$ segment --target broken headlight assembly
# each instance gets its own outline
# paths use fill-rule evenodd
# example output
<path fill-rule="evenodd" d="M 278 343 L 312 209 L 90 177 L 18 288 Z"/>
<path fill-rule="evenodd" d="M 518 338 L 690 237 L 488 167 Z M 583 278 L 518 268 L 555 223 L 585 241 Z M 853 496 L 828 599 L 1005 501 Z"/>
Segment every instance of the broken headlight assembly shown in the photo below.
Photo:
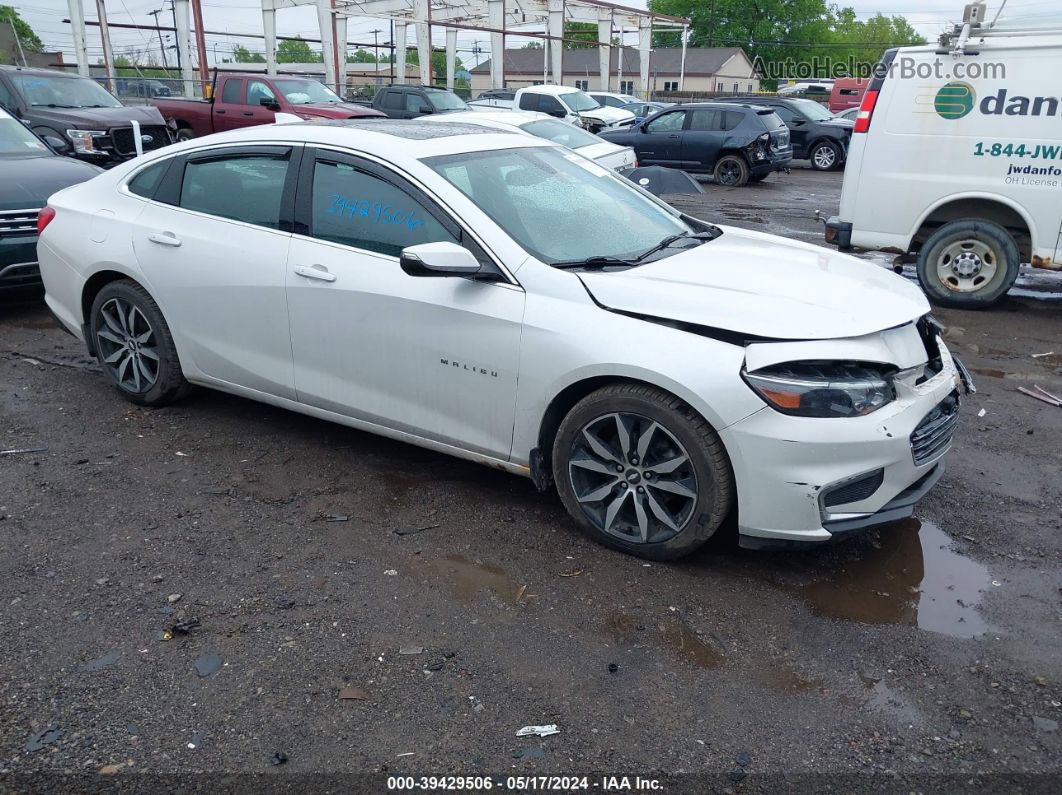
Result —
<path fill-rule="evenodd" d="M 855 417 L 869 414 L 893 401 L 897 397 L 891 380 L 896 368 L 860 362 L 791 362 L 761 369 L 754 372 L 743 371 L 742 375 L 747 384 L 771 407 L 786 415 L 819 418 Z"/>

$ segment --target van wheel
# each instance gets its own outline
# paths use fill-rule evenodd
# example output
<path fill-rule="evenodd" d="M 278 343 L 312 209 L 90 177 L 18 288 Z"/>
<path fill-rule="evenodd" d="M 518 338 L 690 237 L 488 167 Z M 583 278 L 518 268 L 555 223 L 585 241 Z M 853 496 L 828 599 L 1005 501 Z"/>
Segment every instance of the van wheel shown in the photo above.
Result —
<path fill-rule="evenodd" d="M 578 402 L 561 422 L 554 444 L 552 458 L 553 474 L 562 502 L 583 531 L 594 540 L 632 555 L 655 560 L 670 560 L 690 553 L 711 538 L 729 512 L 733 496 L 733 482 L 728 457 L 717 434 L 704 419 L 675 396 L 645 384 L 618 384 L 599 389 Z"/>
<path fill-rule="evenodd" d="M 809 159 L 813 169 L 823 171 L 833 170 L 839 167 L 841 160 L 841 150 L 836 144 L 830 141 L 821 141 L 814 146 L 809 154 Z"/>
<path fill-rule="evenodd" d="M 716 163 L 713 174 L 716 183 L 722 185 L 730 187 L 738 187 L 743 186 L 749 181 L 749 167 L 743 157 L 731 154 L 720 158 Z"/>
<path fill-rule="evenodd" d="M 917 262 L 918 277 L 926 294 L 934 303 L 947 307 L 970 309 L 985 309 L 997 302 L 1005 295 L 1016 279 L 1020 265 L 1020 255 L 1016 244 L 1010 234 L 997 223 L 980 219 L 968 219 L 947 223 L 931 235 L 919 252 Z"/>
<path fill-rule="evenodd" d="M 130 279 L 108 283 L 93 300 L 90 319 L 93 344 L 100 364 L 108 378 L 123 397 L 136 404 L 151 406 L 165 405 L 183 396 L 190 388 L 184 377 L 172 336 L 158 306 L 142 286 Z"/>

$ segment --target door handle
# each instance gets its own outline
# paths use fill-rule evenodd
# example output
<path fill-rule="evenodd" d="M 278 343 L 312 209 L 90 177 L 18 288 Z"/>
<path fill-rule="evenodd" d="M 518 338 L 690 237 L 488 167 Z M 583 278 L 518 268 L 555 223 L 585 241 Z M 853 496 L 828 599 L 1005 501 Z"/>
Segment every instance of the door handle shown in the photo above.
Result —
<path fill-rule="evenodd" d="M 227 110 L 214 108 L 214 113 L 217 114 L 225 114 Z"/>
<path fill-rule="evenodd" d="M 306 278 L 330 282 L 335 282 L 337 277 L 322 266 L 318 265 L 308 266 L 302 266 L 300 265 L 293 268 L 295 273 Z"/>
<path fill-rule="evenodd" d="M 671 139 L 677 139 L 681 136 L 678 134 L 672 134 L 668 136 L 670 140 Z"/>
<path fill-rule="evenodd" d="M 152 233 L 148 234 L 148 240 L 154 243 L 166 246 L 175 247 L 181 246 L 181 241 L 171 232 L 163 232 L 159 233 Z"/>
<path fill-rule="evenodd" d="M 255 116 L 254 115 L 254 113 L 252 112 L 243 112 L 243 115 L 249 117 Z"/>

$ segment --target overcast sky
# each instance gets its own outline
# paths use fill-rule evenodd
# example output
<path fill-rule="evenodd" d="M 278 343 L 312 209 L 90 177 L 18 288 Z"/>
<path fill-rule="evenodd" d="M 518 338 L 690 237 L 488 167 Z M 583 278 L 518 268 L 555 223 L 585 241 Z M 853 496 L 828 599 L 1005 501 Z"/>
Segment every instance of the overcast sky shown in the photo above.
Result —
<path fill-rule="evenodd" d="M 903 15 L 923 35 L 932 40 L 961 17 L 964 0 L 849 0 L 838 5 L 853 7 L 862 19 L 880 12 L 887 15 Z M 4 0 L 16 7 L 50 49 L 62 49 L 73 62 L 69 25 L 62 22 L 68 15 L 68 0 Z M 206 30 L 262 34 L 261 0 L 203 0 L 203 10 Z M 111 23 L 155 24 L 148 12 L 161 8 L 166 9 L 159 16 L 160 24 L 173 24 L 168 0 L 107 0 L 108 18 Z M 141 55 L 152 52 L 159 61 L 159 41 L 155 31 L 123 30 L 112 28 L 112 40 L 116 54 Z M 280 35 L 299 35 L 309 38 L 319 37 L 314 7 L 302 6 L 279 11 L 277 15 L 277 30 Z M 375 34 L 382 45 L 390 40 L 390 32 L 387 20 L 353 17 L 348 24 L 348 41 L 372 43 Z M 459 33 L 459 56 L 469 66 L 486 57 L 489 50 L 489 35 L 470 31 Z M 206 39 L 211 61 L 229 56 L 235 46 L 242 44 L 251 49 L 262 50 L 261 40 L 209 35 Z M 1059 0 L 1008 0 L 1007 11 L 1016 14 L 1040 13 L 1059 4 Z M 90 60 L 95 63 L 102 53 L 98 29 L 89 26 L 88 43 Z M 86 20 L 96 20 L 95 0 L 84 0 Z M 446 42 L 444 29 L 435 28 L 432 43 L 441 47 Z M 645 8 L 646 0 L 615 0 L 621 4 Z M 519 46 L 529 40 L 509 37 L 509 46 Z M 999 6 L 998 0 L 988 2 L 990 18 Z M 637 36 L 630 35 L 625 43 L 634 44 Z M 476 44 L 484 53 L 476 58 Z M 172 50 L 167 56 L 172 64 Z"/>

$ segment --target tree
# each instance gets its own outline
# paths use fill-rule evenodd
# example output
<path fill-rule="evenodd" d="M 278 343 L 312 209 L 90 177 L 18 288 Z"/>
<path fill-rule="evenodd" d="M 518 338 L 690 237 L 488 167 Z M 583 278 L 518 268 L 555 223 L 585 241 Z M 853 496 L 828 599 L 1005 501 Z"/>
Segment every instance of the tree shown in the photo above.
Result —
<path fill-rule="evenodd" d="M 446 70 L 446 57 L 445 52 L 437 51 L 433 51 L 431 58 L 431 68 L 434 77 L 445 76 Z M 410 65 L 419 65 L 419 52 L 415 49 L 409 49 L 406 54 L 406 63 Z M 464 70 L 465 68 L 463 63 L 459 57 L 455 56 L 455 72 Z"/>
<path fill-rule="evenodd" d="M 563 33 L 564 40 L 563 45 L 565 49 L 581 49 L 596 48 L 598 44 L 598 29 L 595 23 L 567 21 L 564 26 Z"/>
<path fill-rule="evenodd" d="M 233 60 L 237 63 L 265 63 L 265 56 L 259 52 L 253 52 L 242 46 L 236 46 L 233 52 Z"/>
<path fill-rule="evenodd" d="M 321 53 L 313 51 L 307 42 L 300 38 L 283 40 L 277 47 L 277 63 L 314 63 L 324 61 Z"/>
<path fill-rule="evenodd" d="M 44 45 L 28 23 L 22 20 L 17 10 L 13 7 L 5 5 L 0 5 L 0 23 L 6 22 L 11 24 L 23 49 L 38 52 L 43 51 Z"/>
<path fill-rule="evenodd" d="M 356 49 L 353 54 L 347 56 L 347 63 L 369 63 L 384 62 L 389 62 L 388 58 L 383 56 L 378 59 L 373 53 L 362 49 Z"/>

